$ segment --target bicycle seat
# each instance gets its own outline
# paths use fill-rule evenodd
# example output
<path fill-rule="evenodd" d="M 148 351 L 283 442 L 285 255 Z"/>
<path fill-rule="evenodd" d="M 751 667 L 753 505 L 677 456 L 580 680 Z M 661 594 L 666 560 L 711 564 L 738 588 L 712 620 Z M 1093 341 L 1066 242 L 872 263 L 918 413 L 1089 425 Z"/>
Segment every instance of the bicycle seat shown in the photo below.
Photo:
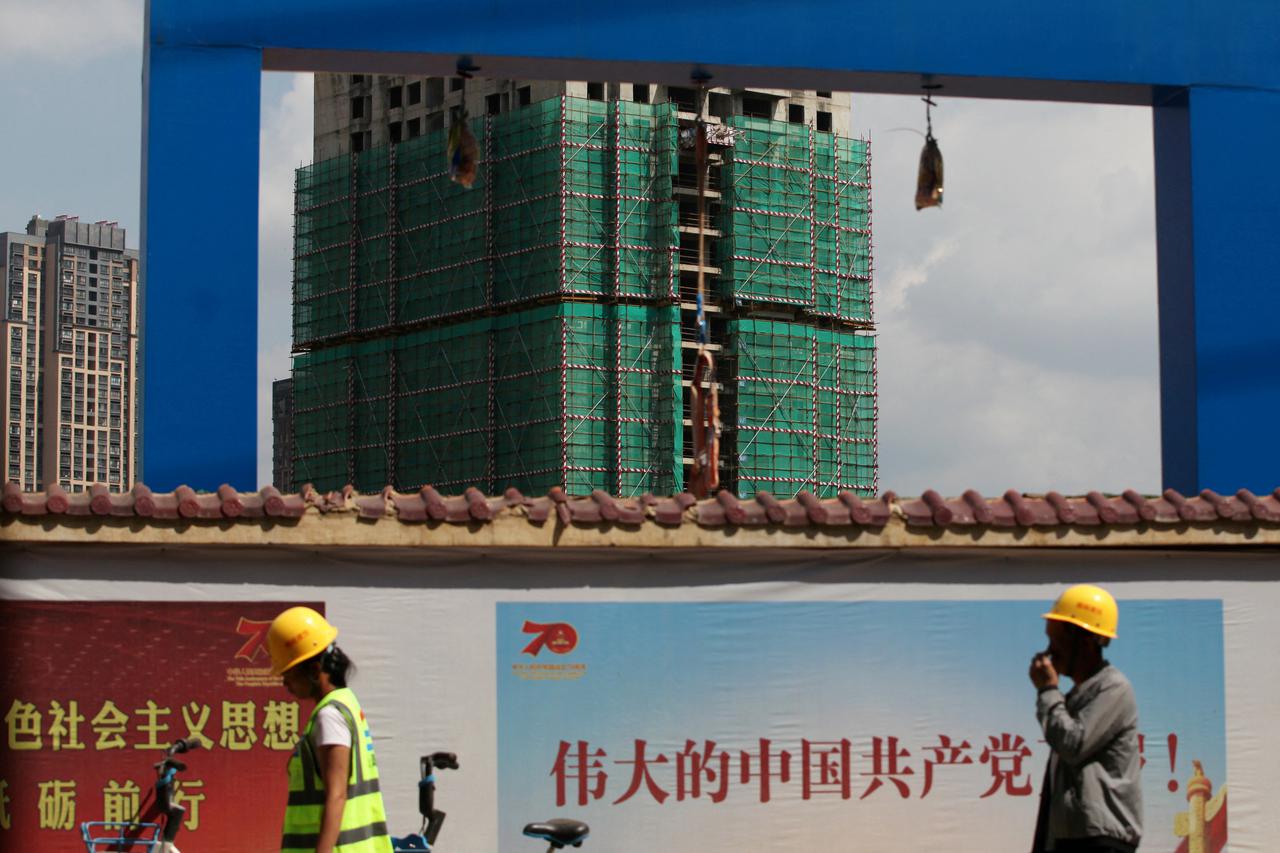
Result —
<path fill-rule="evenodd" d="M 542 822 L 529 823 L 523 830 L 523 835 L 548 841 L 555 849 L 562 849 L 567 846 L 580 847 L 589 833 L 589 825 L 577 820 L 558 818 Z"/>

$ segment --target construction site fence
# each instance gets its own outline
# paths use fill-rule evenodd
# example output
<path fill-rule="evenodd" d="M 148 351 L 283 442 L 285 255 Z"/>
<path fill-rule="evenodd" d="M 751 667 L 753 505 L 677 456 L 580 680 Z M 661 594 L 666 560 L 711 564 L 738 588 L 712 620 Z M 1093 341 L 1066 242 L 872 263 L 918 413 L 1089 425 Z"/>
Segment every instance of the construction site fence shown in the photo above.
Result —
<path fill-rule="evenodd" d="M 333 489 L 351 481 L 360 490 L 377 491 L 390 482 L 402 490 L 429 485 L 455 492 L 473 485 L 491 493 L 513 486 L 528 493 L 543 493 L 555 485 L 577 494 L 599 489 L 615 494 L 672 493 L 681 490 L 679 322 L 673 307 L 564 303 L 421 330 L 398 338 L 345 345 L 296 355 L 293 369 L 295 470 L 298 481 Z"/>

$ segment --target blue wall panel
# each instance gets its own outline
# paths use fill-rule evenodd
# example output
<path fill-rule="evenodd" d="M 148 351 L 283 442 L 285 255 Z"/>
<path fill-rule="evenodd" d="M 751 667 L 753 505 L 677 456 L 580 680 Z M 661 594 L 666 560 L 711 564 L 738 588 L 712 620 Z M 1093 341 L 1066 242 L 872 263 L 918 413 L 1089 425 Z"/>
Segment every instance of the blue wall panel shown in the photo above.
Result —
<path fill-rule="evenodd" d="M 703 2 L 562 0 L 494 0 L 480 4 L 383 0 L 151 0 L 152 38 L 175 42 L 344 50 L 468 53 L 519 56 L 812 68 L 1180 85 L 1207 83 L 1280 88 L 1277 29 L 1280 11 L 1272 0 L 1229 0 L 1223 3 L 1087 0 L 1066 4 L 1015 0 L 709 0 Z"/>
<path fill-rule="evenodd" d="M 1196 408 L 1198 470 L 1194 485 L 1221 491 L 1245 488 L 1269 491 L 1280 485 L 1280 441 L 1276 440 L 1280 416 L 1280 297 L 1280 171 L 1275 168 L 1277 143 L 1280 138 L 1280 92 L 1198 87 L 1190 90 L 1191 130 L 1191 192 L 1194 214 L 1194 274 L 1197 285 L 1194 299 Z"/>
<path fill-rule="evenodd" d="M 239 488 L 254 489 L 256 477 L 257 261 L 260 50 L 187 47 L 151 44 L 147 53 L 143 143 L 142 248 L 145 301 L 143 312 L 143 461 L 145 478 L 152 487 L 169 490 L 183 483 L 213 489 L 225 481 Z"/>

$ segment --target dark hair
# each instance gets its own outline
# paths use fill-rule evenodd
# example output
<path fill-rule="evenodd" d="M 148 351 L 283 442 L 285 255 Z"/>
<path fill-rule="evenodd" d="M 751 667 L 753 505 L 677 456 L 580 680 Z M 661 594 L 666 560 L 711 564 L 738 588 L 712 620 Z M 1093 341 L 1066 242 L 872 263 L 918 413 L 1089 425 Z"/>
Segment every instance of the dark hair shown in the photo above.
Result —
<path fill-rule="evenodd" d="M 356 667 L 349 657 L 336 644 L 332 644 L 315 659 L 316 671 L 326 673 L 335 687 L 346 688 L 349 677 L 353 677 L 356 671 Z"/>
<path fill-rule="evenodd" d="M 1096 645 L 1101 648 L 1105 648 L 1110 644 L 1110 639 L 1104 636 L 1093 632 L 1072 623 L 1064 623 L 1067 627 L 1070 633 L 1074 635 L 1078 641 Z"/>

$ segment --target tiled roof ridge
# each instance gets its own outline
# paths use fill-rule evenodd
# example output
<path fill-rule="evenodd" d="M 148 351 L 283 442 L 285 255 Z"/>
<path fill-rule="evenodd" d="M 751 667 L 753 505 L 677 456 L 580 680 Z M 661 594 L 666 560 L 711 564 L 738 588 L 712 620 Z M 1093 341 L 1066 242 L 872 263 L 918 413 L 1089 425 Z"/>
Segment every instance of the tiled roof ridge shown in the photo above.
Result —
<path fill-rule="evenodd" d="M 522 516 L 536 525 L 555 517 L 558 523 L 679 526 L 688 522 L 703 527 L 857 527 L 879 529 L 895 518 L 913 528 L 1040 528 L 1064 526 L 1096 528 L 1221 522 L 1280 524 L 1280 487 L 1261 497 L 1243 488 L 1228 496 L 1206 489 L 1188 497 L 1168 488 L 1160 496 L 1145 496 L 1131 489 L 1115 496 L 1095 491 L 1072 497 L 1053 491 L 1041 494 L 1010 491 L 991 499 L 972 489 L 950 499 L 931 489 L 916 497 L 901 497 L 889 490 L 876 498 L 863 498 L 845 490 L 832 498 L 820 498 L 804 490 L 792 498 L 778 498 L 764 491 L 747 500 L 724 491 L 702 501 L 687 493 L 663 497 L 646 494 L 633 498 L 617 498 L 598 489 L 587 496 L 569 496 L 559 486 L 540 496 L 526 496 L 513 487 L 496 497 L 471 487 L 460 495 L 443 495 L 431 486 L 403 494 L 388 486 L 375 493 L 358 493 L 350 486 L 323 493 L 306 484 L 297 494 L 283 494 L 270 485 L 256 492 L 241 492 L 225 485 L 210 493 L 198 493 L 186 485 L 160 494 L 140 483 L 127 492 L 112 492 L 99 483 L 80 493 L 69 493 L 55 484 L 43 492 L 26 492 L 15 482 L 4 484 L 2 510 L 5 515 L 38 516 L 54 515 L 198 520 L 295 519 L 313 511 L 319 514 L 349 513 L 363 520 L 394 519 L 404 523 L 484 524 L 502 514 Z"/>

